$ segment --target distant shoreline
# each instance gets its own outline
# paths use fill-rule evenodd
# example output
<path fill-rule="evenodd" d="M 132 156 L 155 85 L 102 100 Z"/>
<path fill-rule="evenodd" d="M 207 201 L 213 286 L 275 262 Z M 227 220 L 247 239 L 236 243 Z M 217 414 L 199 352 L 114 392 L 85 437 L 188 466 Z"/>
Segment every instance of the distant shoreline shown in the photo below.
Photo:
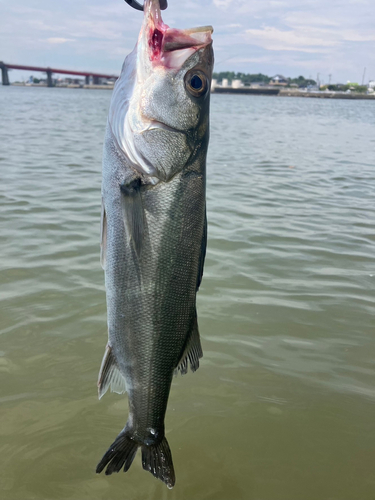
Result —
<path fill-rule="evenodd" d="M 323 91 L 302 91 L 291 89 L 285 89 L 287 88 L 280 89 L 264 88 L 260 87 L 256 88 L 246 87 L 232 88 L 234 87 L 216 87 L 213 91 L 214 94 L 230 94 L 253 95 L 265 95 L 283 97 L 297 97 L 312 98 L 335 99 L 348 99 L 371 100 L 375 100 L 375 94 L 364 94 L 352 92 L 349 93 L 345 92 Z"/>
<path fill-rule="evenodd" d="M 302 91 L 291 89 L 285 89 L 265 88 L 259 87 L 255 88 L 249 87 L 241 87 L 237 88 L 229 87 L 217 87 L 211 92 L 214 94 L 229 94 L 252 95 L 287 97 L 319 98 L 324 99 L 340 99 L 375 100 L 375 94 L 364 94 L 352 92 L 350 93 L 344 92 L 322 91 Z M 113 90 L 113 85 L 85 85 L 81 86 L 76 84 L 69 84 L 71 85 L 57 86 L 52 88 L 69 89 L 110 90 Z M 22 87 L 37 87 L 48 88 L 47 85 L 33 84 L 12 83 L 11 86 Z"/>

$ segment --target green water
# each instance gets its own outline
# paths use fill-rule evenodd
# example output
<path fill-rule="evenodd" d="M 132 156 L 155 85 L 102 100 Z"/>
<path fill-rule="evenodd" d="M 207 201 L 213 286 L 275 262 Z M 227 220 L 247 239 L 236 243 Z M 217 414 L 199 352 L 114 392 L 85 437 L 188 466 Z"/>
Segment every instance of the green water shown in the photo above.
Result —
<path fill-rule="evenodd" d="M 96 464 L 123 426 L 127 416 L 127 397 L 108 393 L 99 403 L 95 384 L 106 342 L 106 318 L 104 278 L 99 262 L 101 155 L 110 91 L 21 88 L 0 88 L 0 404 L 0 498 L 6 500 L 50 499 L 199 500 L 374 500 L 375 494 L 375 102 L 214 95 L 212 99 L 212 134 L 208 165 L 209 242 L 204 279 L 198 297 L 199 319 L 204 355 L 199 372 L 174 379 L 166 420 L 167 435 L 172 451 L 178 481 L 172 492 L 142 469 L 139 454 L 129 472 L 109 477 L 94 474 Z"/>

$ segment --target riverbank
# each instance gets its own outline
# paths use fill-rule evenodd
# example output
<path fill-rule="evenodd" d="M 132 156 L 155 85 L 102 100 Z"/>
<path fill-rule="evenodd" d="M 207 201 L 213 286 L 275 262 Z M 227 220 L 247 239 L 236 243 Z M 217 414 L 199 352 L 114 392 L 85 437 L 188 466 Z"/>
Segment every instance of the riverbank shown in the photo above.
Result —
<path fill-rule="evenodd" d="M 375 100 L 375 94 L 364 94 L 352 92 L 350 93 L 344 92 L 322 91 L 308 91 L 288 89 L 282 89 L 263 87 L 241 87 L 237 88 L 229 87 L 215 87 L 211 93 L 220 94 L 259 95 L 286 97 L 318 98 L 325 99 L 342 99 Z M 114 86 L 112 85 L 89 85 L 69 84 L 67 85 L 58 85 L 53 88 L 83 89 L 96 90 L 113 90 Z M 47 84 L 34 84 L 12 83 L 11 86 L 26 87 L 47 87 Z"/>
<path fill-rule="evenodd" d="M 375 100 L 375 94 L 365 94 L 352 92 L 350 93 L 345 92 L 321 91 L 311 92 L 297 91 L 286 89 L 281 89 L 278 95 L 286 97 L 303 97 L 312 98 L 335 99 L 348 99 L 371 100 Z"/>
<path fill-rule="evenodd" d="M 309 91 L 289 89 L 285 88 L 281 89 L 264 87 L 241 87 L 237 88 L 229 87 L 216 87 L 211 91 L 216 94 L 265 95 L 270 95 L 284 97 L 302 97 L 307 98 L 340 99 L 350 99 L 371 100 L 375 100 L 375 94 L 364 94 L 352 92 L 348 93 L 349 92 L 315 91 Z"/>

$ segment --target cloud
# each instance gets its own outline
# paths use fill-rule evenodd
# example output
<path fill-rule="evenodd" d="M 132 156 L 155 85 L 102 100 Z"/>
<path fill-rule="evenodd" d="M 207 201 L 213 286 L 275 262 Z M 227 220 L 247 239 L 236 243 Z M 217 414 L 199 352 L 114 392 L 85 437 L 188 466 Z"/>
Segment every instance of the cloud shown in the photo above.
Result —
<path fill-rule="evenodd" d="M 266 0 L 255 2 L 243 0 L 170 0 L 168 9 L 163 15 L 167 24 L 176 27 L 187 27 L 212 24 L 215 28 L 214 41 L 218 70 L 227 70 L 272 74 L 280 73 L 289 76 L 300 74 L 333 73 L 338 81 L 358 80 L 363 73 L 364 66 L 368 67 L 368 78 L 375 78 L 375 53 L 373 49 L 375 38 L 375 11 L 372 0 L 337 0 L 328 3 L 324 0 Z M 62 3 L 49 0 L 21 0 L 10 2 L 0 1 L 0 16 L 2 23 L 0 34 L 1 57 L 6 61 L 22 64 L 27 61 L 35 65 L 87 70 L 110 73 L 118 73 L 126 54 L 135 46 L 142 20 L 142 14 L 128 7 L 122 0 L 66 0 Z"/>
<path fill-rule="evenodd" d="M 375 40 L 375 35 L 374 33 L 370 34 L 361 34 L 357 32 L 351 31 L 346 31 L 341 35 L 343 35 L 343 39 L 347 41 L 358 42 L 374 42 Z"/>
<path fill-rule="evenodd" d="M 231 62 L 240 63 L 268 63 L 272 62 L 272 56 L 270 55 L 265 55 L 267 56 L 257 57 L 234 57 Z"/>
<path fill-rule="evenodd" d="M 234 0 L 213 0 L 213 4 L 218 8 L 222 8 L 226 9 L 227 8 L 233 3 L 234 3 Z"/>
<path fill-rule="evenodd" d="M 53 38 L 48 38 L 46 41 L 51 44 L 61 44 L 69 42 L 74 42 L 75 40 L 76 39 L 66 38 L 60 38 L 56 37 L 56 38 L 51 37 Z"/>
<path fill-rule="evenodd" d="M 326 16 L 322 16 L 314 14 L 303 12 L 294 12 L 288 13 L 282 17 L 284 23 L 291 27 L 295 27 L 297 26 L 301 27 L 310 26 L 316 26 L 320 27 L 325 26 L 340 26 L 340 24 L 337 20 L 337 18 L 331 19 Z"/>
<path fill-rule="evenodd" d="M 252 43 L 260 46 L 268 50 L 279 51 L 320 52 L 327 47 L 337 45 L 338 41 L 332 38 L 331 34 L 323 30 L 310 28 L 306 29 L 286 30 L 281 30 L 270 26 L 266 26 L 261 29 L 249 29 L 245 31 L 245 38 Z"/>
<path fill-rule="evenodd" d="M 320 17 L 313 17 L 311 21 L 296 15 L 286 17 L 286 21 L 292 29 L 281 29 L 271 26 L 265 26 L 260 29 L 247 29 L 245 32 L 245 39 L 253 44 L 271 51 L 290 51 L 314 53 L 324 53 L 347 42 L 371 42 L 375 41 L 375 33 L 363 33 L 353 30 L 347 30 L 343 29 L 335 23 L 326 20 L 325 24 L 320 22 Z"/>

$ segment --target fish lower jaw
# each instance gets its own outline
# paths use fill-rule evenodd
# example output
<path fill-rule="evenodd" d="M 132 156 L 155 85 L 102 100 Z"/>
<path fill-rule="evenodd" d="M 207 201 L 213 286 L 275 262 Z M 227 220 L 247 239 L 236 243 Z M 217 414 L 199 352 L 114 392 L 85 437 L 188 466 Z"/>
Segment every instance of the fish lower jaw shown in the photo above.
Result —
<path fill-rule="evenodd" d="M 171 132 L 176 133 L 184 133 L 186 132 L 171 127 L 164 123 L 156 120 L 148 120 L 148 122 L 147 126 L 143 129 L 142 133 L 153 130 L 162 130 Z"/>

